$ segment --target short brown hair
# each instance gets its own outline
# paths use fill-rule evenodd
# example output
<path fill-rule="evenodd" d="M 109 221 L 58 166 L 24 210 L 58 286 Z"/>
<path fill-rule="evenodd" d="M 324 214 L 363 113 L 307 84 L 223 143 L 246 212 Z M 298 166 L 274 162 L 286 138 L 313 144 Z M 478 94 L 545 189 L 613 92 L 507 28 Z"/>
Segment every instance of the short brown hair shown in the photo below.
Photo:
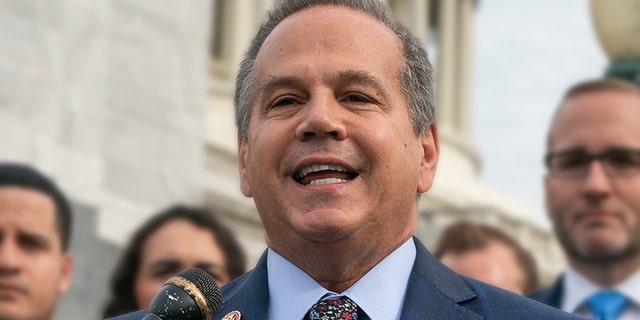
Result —
<path fill-rule="evenodd" d="M 583 94 L 607 91 L 611 91 L 638 95 L 640 98 L 640 87 L 638 87 L 633 83 L 623 79 L 618 78 L 604 77 L 606 78 L 591 79 L 577 83 L 570 87 L 565 93 L 559 105 L 556 109 L 552 118 L 550 127 L 547 133 L 547 150 L 551 149 L 553 125 L 554 125 L 556 118 L 562 107 L 569 99 Z"/>
<path fill-rule="evenodd" d="M 441 234 L 434 255 L 439 259 L 443 257 L 446 253 L 451 253 L 458 254 L 483 249 L 493 242 L 498 242 L 506 245 L 513 250 L 518 264 L 521 268 L 524 275 L 523 292 L 528 293 L 538 289 L 539 283 L 539 276 L 536 262 L 531 253 L 523 247 L 513 238 L 503 231 L 493 226 L 478 224 L 467 221 L 459 221 L 448 226 Z"/>
<path fill-rule="evenodd" d="M 622 79 L 606 77 L 604 78 L 593 79 L 584 81 L 578 83 L 569 88 L 565 93 L 562 102 L 563 102 L 570 98 L 581 94 L 602 91 L 616 91 L 628 93 L 634 93 L 640 95 L 640 88 L 631 82 Z"/>

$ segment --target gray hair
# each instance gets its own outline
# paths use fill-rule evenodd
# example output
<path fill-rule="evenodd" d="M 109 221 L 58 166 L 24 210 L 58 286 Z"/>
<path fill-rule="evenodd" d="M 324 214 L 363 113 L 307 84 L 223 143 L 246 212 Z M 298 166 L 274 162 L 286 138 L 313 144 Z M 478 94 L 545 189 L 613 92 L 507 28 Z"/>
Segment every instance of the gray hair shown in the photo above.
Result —
<path fill-rule="evenodd" d="M 433 77 L 433 69 L 429 61 L 425 47 L 419 39 L 410 33 L 408 29 L 392 16 L 390 9 L 379 0 L 283 0 L 278 2 L 275 8 L 267 13 L 266 19 L 262 24 L 257 34 L 252 40 L 238 71 L 234 99 L 235 119 L 239 135 L 247 142 L 251 110 L 251 106 L 259 88 L 255 87 L 254 64 L 260 49 L 266 39 L 279 23 L 291 15 L 304 9 L 322 5 L 347 7 L 368 14 L 391 29 L 403 44 L 405 62 L 399 73 L 400 84 L 408 103 L 409 111 L 414 131 L 418 135 L 428 132 L 431 126 L 436 120 L 436 109 L 434 100 Z"/>

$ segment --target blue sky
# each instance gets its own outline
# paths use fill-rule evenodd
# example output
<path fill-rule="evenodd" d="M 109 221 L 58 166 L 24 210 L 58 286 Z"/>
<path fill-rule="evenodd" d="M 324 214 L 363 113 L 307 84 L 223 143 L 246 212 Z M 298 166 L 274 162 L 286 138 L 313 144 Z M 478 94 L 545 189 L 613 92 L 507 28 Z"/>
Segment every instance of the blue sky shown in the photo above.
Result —
<path fill-rule="evenodd" d="M 606 67 L 608 59 L 600 47 L 592 26 L 588 0 L 480 0 L 476 17 L 476 50 L 474 116 L 474 143 L 483 157 L 483 166 L 480 179 L 484 184 L 520 202 L 526 214 L 535 220 L 546 223 L 543 201 L 542 177 L 545 171 L 542 162 L 546 132 L 551 115 L 566 88 L 581 80 L 600 76 Z"/>

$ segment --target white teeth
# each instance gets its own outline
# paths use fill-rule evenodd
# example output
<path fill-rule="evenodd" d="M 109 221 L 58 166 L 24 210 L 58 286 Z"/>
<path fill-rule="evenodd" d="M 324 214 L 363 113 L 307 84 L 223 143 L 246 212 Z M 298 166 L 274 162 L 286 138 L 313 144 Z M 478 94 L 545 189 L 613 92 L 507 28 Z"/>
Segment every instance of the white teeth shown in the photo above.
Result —
<path fill-rule="evenodd" d="M 313 165 L 303 168 L 297 175 L 298 178 L 303 178 L 309 173 L 322 171 L 329 170 L 342 172 L 346 172 L 348 171 L 344 168 L 340 166 L 336 165 L 331 165 L 322 164 L 318 165 Z"/>
<path fill-rule="evenodd" d="M 349 171 L 344 167 L 338 165 L 322 164 L 315 164 L 317 165 L 312 165 L 302 168 L 294 177 L 299 183 L 309 174 L 317 172 L 326 171 L 330 171 L 343 172 L 348 173 Z M 351 180 L 351 178 L 346 179 L 338 177 L 328 177 L 326 178 L 316 179 L 306 182 L 307 185 L 322 185 L 347 182 Z"/>
<path fill-rule="evenodd" d="M 328 178 L 324 179 L 314 180 L 309 183 L 309 185 L 321 185 L 335 183 L 339 183 L 346 182 L 349 180 L 343 179 L 331 178 Z"/>

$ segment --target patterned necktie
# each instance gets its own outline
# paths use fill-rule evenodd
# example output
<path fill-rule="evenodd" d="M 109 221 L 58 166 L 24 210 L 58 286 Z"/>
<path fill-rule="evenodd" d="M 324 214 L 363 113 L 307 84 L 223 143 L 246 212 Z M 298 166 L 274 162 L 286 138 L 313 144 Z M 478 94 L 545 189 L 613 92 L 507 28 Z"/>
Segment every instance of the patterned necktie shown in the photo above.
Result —
<path fill-rule="evenodd" d="M 616 320 L 619 315 L 627 305 L 629 301 L 627 297 L 615 291 L 609 290 L 605 290 L 597 293 L 587 299 L 587 304 L 594 314 L 594 320 Z"/>
<path fill-rule="evenodd" d="M 363 318 L 358 316 L 362 314 L 357 304 L 347 297 L 345 296 L 332 296 L 328 298 L 322 298 L 311 307 L 305 319 L 312 320 L 356 320 Z"/>

